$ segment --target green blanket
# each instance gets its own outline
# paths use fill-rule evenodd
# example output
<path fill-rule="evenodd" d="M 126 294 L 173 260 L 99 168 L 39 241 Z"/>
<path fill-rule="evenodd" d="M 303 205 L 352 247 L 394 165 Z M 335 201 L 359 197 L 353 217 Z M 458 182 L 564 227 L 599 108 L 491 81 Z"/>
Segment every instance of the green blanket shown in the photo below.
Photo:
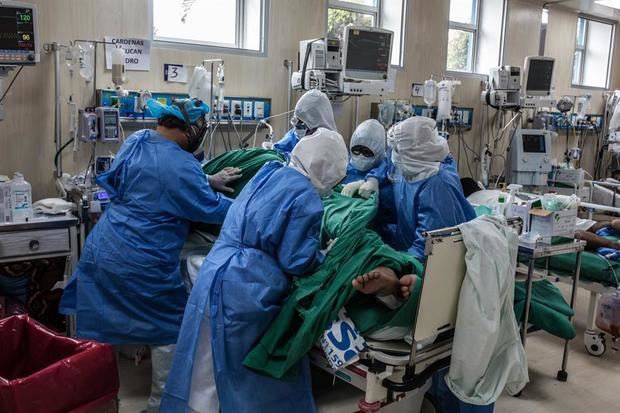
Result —
<path fill-rule="evenodd" d="M 620 279 L 620 263 L 616 261 L 611 261 L 606 259 L 595 252 L 585 251 L 582 255 L 580 279 L 592 281 L 601 283 L 605 285 L 614 286 L 618 285 L 616 274 Z M 576 253 L 551 257 L 549 264 L 550 269 L 555 271 L 564 275 L 572 276 L 575 268 L 576 258 Z"/>
<path fill-rule="evenodd" d="M 235 167 L 241 169 L 243 177 L 231 184 L 230 187 L 234 189 L 234 193 L 224 195 L 232 198 L 236 198 L 243 188 L 259 170 L 264 164 L 270 161 L 279 161 L 284 162 L 286 159 L 275 151 L 257 148 L 229 151 L 222 154 L 209 161 L 203 165 L 203 171 L 208 175 L 212 175 L 220 171 L 226 167 Z"/>
<path fill-rule="evenodd" d="M 422 282 L 416 277 L 416 286 L 408 301 L 394 311 L 377 302 L 375 296 L 367 296 L 356 292 L 351 285 L 352 279 L 379 266 L 388 266 L 400 274 L 423 274 L 423 265 L 410 255 L 396 251 L 384 244 L 377 234 L 366 228 L 377 212 L 379 202 L 375 196 L 367 200 L 346 197 L 336 193 L 324 201 L 325 212 L 323 218 L 321 236 L 324 245 L 328 239 L 338 239 L 324 262 L 313 274 L 295 280 L 291 294 L 281 311 L 254 350 L 249 353 L 245 361 L 246 366 L 273 377 L 282 378 L 294 369 L 316 341 L 328 323 L 336 319 L 338 311 L 344 306 L 361 333 L 371 333 L 387 326 L 398 327 L 407 327 L 412 325 Z M 226 167 L 237 167 L 242 170 L 243 178 L 234 184 L 235 193 L 230 196 L 235 197 L 264 164 L 273 160 L 285 160 L 273 150 L 249 149 L 226 152 L 205 164 L 202 169 L 208 174 L 214 174 Z"/>
<path fill-rule="evenodd" d="M 569 340 L 574 338 L 576 334 L 575 330 L 569 318 L 575 315 L 573 311 L 564 299 L 560 291 L 557 287 L 547 280 L 533 281 L 529 319 L 529 323 L 555 336 Z M 526 283 L 518 282 L 515 287 L 515 294 L 514 305 L 515 315 L 518 321 L 522 321 L 524 316 L 526 288 Z"/>
<path fill-rule="evenodd" d="M 422 273 L 422 264 L 406 253 L 397 252 L 385 244 L 376 233 L 365 228 L 377 212 L 378 202 L 374 196 L 368 200 L 348 198 L 337 193 L 324 201 L 325 209 L 322 230 L 322 239 L 338 239 L 324 262 L 314 274 L 296 280 L 290 295 L 279 314 L 259 342 L 246 358 L 244 364 L 255 371 L 277 378 L 283 378 L 294 369 L 324 331 L 328 323 L 336 319 L 339 310 L 345 305 L 350 316 L 362 334 L 378 330 L 388 324 L 392 326 L 412 326 L 422 281 L 416 277 L 416 286 L 409 300 L 397 310 L 392 310 L 353 289 L 351 283 L 354 278 L 379 266 L 388 266 L 400 274 Z"/>

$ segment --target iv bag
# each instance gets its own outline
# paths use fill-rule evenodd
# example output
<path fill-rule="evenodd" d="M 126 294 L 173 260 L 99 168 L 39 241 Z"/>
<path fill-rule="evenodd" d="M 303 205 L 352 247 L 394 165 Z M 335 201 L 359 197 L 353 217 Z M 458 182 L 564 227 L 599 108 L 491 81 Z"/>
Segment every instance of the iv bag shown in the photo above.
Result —
<path fill-rule="evenodd" d="M 437 82 L 432 79 L 428 79 L 424 84 L 424 102 L 428 105 L 426 106 L 430 107 L 435 103 L 437 95 Z"/>
<path fill-rule="evenodd" d="M 378 106 L 379 113 L 378 118 L 379 122 L 386 128 L 390 127 L 394 123 L 395 109 L 395 101 L 388 100 L 381 102 Z"/>
<path fill-rule="evenodd" d="M 200 100 L 211 105 L 211 74 L 207 70 L 207 69 L 201 66 L 194 67 L 195 68 L 189 84 L 189 94 L 190 98 L 195 98 Z"/>
<path fill-rule="evenodd" d="M 72 73 L 79 66 L 80 62 L 80 51 L 78 45 L 74 45 L 67 48 L 65 54 L 65 62 Z"/>
<path fill-rule="evenodd" d="M 444 80 L 438 84 L 438 107 L 436 120 L 439 121 L 445 120 L 450 118 L 451 114 L 452 98 L 452 85 L 450 81 Z"/>
<path fill-rule="evenodd" d="M 575 110 L 577 114 L 577 120 L 582 120 L 586 118 L 586 114 L 590 109 L 590 103 L 591 95 L 584 95 L 576 98 L 575 103 Z"/>
<path fill-rule="evenodd" d="M 77 46 L 79 51 L 79 55 L 80 75 L 86 82 L 91 82 L 94 77 L 94 57 L 95 49 L 93 44 L 89 43 L 78 43 Z"/>
<path fill-rule="evenodd" d="M 126 82 L 125 74 L 125 53 L 124 49 L 120 47 L 117 47 L 112 50 L 112 80 L 115 86 L 119 86 Z"/>

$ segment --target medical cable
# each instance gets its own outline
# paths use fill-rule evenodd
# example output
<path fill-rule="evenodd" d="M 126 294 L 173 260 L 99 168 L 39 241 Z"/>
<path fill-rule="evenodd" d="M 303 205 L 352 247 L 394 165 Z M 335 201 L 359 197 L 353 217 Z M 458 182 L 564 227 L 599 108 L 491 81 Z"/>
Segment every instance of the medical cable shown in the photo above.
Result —
<path fill-rule="evenodd" d="M 64 144 L 56 153 L 54 157 L 54 163 L 55 167 L 58 167 L 58 160 L 60 155 L 64 149 L 74 141 L 74 138 L 72 138 Z"/>
<path fill-rule="evenodd" d="M 516 119 L 521 117 L 522 116 L 522 112 L 521 111 L 517 111 L 519 112 L 501 129 L 499 135 L 498 139 L 496 139 L 496 142 L 498 142 L 502 140 L 505 132 L 508 128 Z"/>
<path fill-rule="evenodd" d="M 257 132 L 260 125 L 268 120 L 286 115 L 287 115 L 294 112 L 294 109 L 292 110 L 273 115 L 263 119 L 256 124 L 256 127 L 254 133 L 253 139 L 253 143 L 252 147 L 256 147 Z M 242 143 L 245 144 L 245 142 Z"/>
<path fill-rule="evenodd" d="M 229 122 L 232 126 L 235 133 L 237 137 L 239 145 L 241 146 L 242 141 L 241 137 L 238 132 L 235 124 L 232 118 L 232 115 L 229 110 L 228 114 L 228 118 Z"/>
<path fill-rule="evenodd" d="M 220 123 L 219 119 L 218 121 L 213 128 L 210 134 L 209 139 L 209 149 L 207 153 L 207 160 L 211 159 L 215 153 L 213 142 L 214 135 Z M 203 141 L 205 140 L 206 136 L 206 134 L 204 139 L 203 137 Z M 203 144 L 200 145 L 203 147 Z"/>
<path fill-rule="evenodd" d="M 24 66 L 20 66 L 20 67 L 18 70 L 10 83 L 2 96 L 1 98 L 0 96 L 0 104 L 3 102 L 8 93 L 15 82 L 17 78 L 21 72 Z"/>

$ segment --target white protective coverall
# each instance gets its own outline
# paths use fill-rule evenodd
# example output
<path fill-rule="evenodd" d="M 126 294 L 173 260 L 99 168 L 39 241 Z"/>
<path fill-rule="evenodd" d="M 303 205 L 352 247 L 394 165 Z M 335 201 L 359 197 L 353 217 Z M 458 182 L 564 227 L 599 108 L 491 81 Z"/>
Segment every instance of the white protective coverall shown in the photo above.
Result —
<path fill-rule="evenodd" d="M 446 377 L 446 382 L 453 393 L 464 402 L 476 405 L 489 405 L 496 401 L 505 387 L 511 395 L 517 394 L 528 381 L 527 358 L 520 339 L 519 330 L 513 309 L 515 274 L 518 246 L 518 236 L 506 223 L 504 216 L 484 216 L 459 226 L 467 250 L 466 257 L 467 272 L 460 291 L 457 319 L 449 373 Z"/>

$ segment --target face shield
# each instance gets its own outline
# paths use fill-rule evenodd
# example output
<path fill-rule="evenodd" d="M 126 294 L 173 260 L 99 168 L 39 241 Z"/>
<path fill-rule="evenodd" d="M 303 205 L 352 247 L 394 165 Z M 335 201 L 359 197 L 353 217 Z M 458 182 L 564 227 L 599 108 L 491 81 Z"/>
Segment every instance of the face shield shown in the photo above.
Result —
<path fill-rule="evenodd" d="M 202 147 L 208 128 L 208 123 L 203 114 L 193 113 L 193 118 L 195 118 L 193 122 L 189 111 L 195 110 L 202 107 L 203 105 L 202 101 L 195 99 L 190 100 L 176 101 L 173 103 L 180 111 L 186 124 L 186 130 L 185 134 L 187 138 L 187 146 L 186 150 L 191 153 L 195 153 L 198 149 Z"/>
<path fill-rule="evenodd" d="M 358 170 L 362 172 L 366 172 L 380 164 L 385 157 L 386 144 L 385 129 L 378 121 L 371 119 L 363 122 L 357 127 L 352 136 L 351 141 L 351 164 Z"/>
<path fill-rule="evenodd" d="M 295 133 L 298 139 L 301 139 L 307 135 L 313 133 L 303 121 L 296 116 L 294 116 L 291 120 L 290 122 L 291 126 L 295 129 Z"/>

